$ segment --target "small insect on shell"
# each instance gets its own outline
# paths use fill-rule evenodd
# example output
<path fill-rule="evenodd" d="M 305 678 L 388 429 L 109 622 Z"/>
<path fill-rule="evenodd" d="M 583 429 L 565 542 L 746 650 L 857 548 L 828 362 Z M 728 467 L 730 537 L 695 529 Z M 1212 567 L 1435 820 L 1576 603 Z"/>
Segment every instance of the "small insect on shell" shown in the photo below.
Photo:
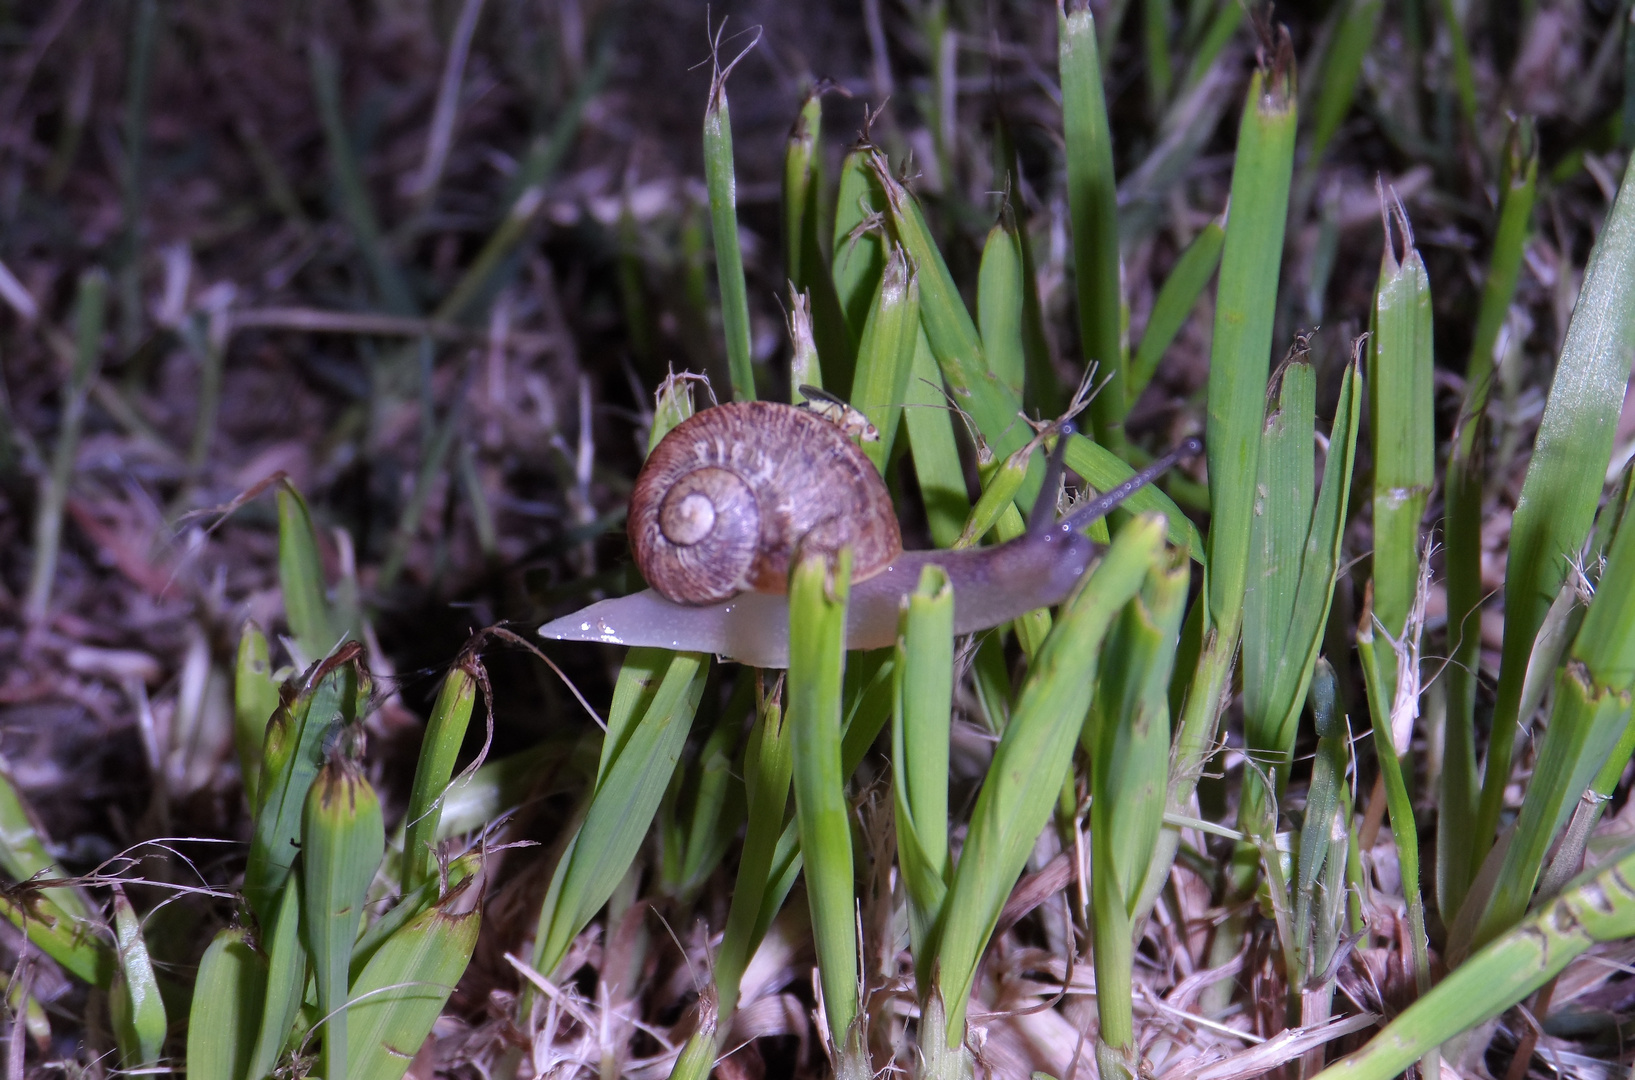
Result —
<path fill-rule="evenodd" d="M 821 550 L 853 549 L 855 581 L 877 574 L 901 551 L 901 538 L 890 496 L 876 469 L 840 427 L 815 412 L 774 402 L 737 402 L 704 410 L 675 427 L 653 450 L 636 481 L 627 526 L 635 561 L 648 583 L 664 597 L 681 604 L 711 604 L 747 590 L 778 594 L 786 592 L 790 564 L 801 545 Z"/>

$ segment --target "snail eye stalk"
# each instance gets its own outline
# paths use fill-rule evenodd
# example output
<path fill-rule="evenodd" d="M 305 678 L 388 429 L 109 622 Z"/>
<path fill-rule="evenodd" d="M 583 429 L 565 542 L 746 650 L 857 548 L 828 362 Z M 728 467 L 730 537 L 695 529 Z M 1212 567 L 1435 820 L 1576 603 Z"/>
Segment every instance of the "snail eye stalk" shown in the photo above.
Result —
<path fill-rule="evenodd" d="M 1056 499 L 1065 471 L 1065 453 L 1069 440 L 1077 431 L 1076 426 L 1070 422 L 1063 422 L 1058 427 L 1057 441 L 1048 459 L 1047 469 L 1039 495 L 1032 509 L 1027 531 L 1038 534 L 1048 530 L 1053 522 Z"/>
<path fill-rule="evenodd" d="M 1079 530 L 1116 508 L 1137 491 L 1146 486 L 1180 462 L 1198 456 L 1204 449 L 1202 441 L 1194 436 L 1184 441 L 1123 482 L 1092 500 L 1062 520 L 1060 527 L 1065 531 Z"/>

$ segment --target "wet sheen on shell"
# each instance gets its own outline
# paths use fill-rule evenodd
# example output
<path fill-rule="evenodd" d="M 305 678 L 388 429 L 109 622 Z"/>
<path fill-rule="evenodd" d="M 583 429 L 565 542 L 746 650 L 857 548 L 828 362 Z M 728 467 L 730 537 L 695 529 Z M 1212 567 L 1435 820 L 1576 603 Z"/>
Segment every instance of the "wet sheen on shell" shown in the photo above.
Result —
<path fill-rule="evenodd" d="M 639 569 L 653 589 L 679 603 L 700 604 L 721 600 L 746 589 L 779 594 L 786 592 L 790 563 L 802 545 L 821 550 L 854 549 L 854 580 L 862 580 L 882 570 L 901 550 L 901 537 L 888 491 L 872 463 L 838 426 L 805 410 L 775 402 L 737 402 L 706 409 L 674 428 L 648 456 L 632 497 L 627 530 Z M 710 497 L 713 515 L 686 501 L 699 493 Z"/>

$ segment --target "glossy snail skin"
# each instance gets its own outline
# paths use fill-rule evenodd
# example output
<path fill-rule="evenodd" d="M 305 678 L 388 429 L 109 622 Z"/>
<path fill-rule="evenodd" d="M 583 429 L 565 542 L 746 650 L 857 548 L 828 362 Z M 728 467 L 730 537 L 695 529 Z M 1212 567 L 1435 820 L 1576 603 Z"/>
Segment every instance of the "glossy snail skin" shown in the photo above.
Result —
<path fill-rule="evenodd" d="M 1043 533 L 1031 533 L 1003 545 L 988 548 L 904 552 L 874 576 L 852 584 L 847 614 L 847 649 L 888 647 L 895 642 L 902 599 L 916 588 L 923 565 L 937 563 L 948 573 L 954 597 L 954 633 L 966 634 L 1005 623 L 1029 611 L 1058 604 L 1066 598 L 1101 549 L 1081 534 L 1055 525 Z M 547 638 L 703 652 L 767 669 L 788 667 L 789 608 L 786 596 L 746 591 L 726 601 L 706 606 L 681 605 L 650 589 L 629 596 L 602 601 L 540 627 L 540 634 Z"/>
<path fill-rule="evenodd" d="M 960 635 L 986 629 L 1067 599 L 1101 549 L 1079 531 L 1179 460 L 1202 451 L 1194 439 L 1059 522 L 1037 518 L 1022 537 L 994 547 L 904 552 L 889 495 L 873 466 L 836 425 L 809 411 L 772 402 L 725 404 L 699 413 L 673 430 L 650 455 L 632 500 L 629 529 L 636 560 L 653 589 L 595 604 L 544 625 L 539 632 L 546 638 L 705 652 L 759 667 L 782 668 L 788 664 L 789 609 L 785 592 L 790 563 L 800 548 L 834 550 L 849 543 L 854 549 L 854 571 L 847 616 L 847 649 L 871 649 L 894 644 L 903 599 L 917 587 L 922 567 L 935 563 L 946 571 L 954 598 L 954 631 Z M 1047 491 L 1060 483 L 1062 464 L 1059 449 L 1047 474 Z M 707 490 L 720 498 L 706 509 L 697 500 Z M 762 547 L 750 549 L 749 536 L 758 536 Z M 752 501 L 758 518 L 743 515 Z"/>
<path fill-rule="evenodd" d="M 901 552 L 901 537 L 889 494 L 876 469 L 838 425 L 809 410 L 769 401 L 728 403 L 699 412 L 673 429 L 653 450 L 640 473 L 631 500 L 627 528 L 635 560 L 648 584 L 673 602 L 696 605 L 719 602 L 746 590 L 786 593 L 790 565 L 802 543 L 823 551 L 852 547 L 856 580 L 874 575 Z"/>

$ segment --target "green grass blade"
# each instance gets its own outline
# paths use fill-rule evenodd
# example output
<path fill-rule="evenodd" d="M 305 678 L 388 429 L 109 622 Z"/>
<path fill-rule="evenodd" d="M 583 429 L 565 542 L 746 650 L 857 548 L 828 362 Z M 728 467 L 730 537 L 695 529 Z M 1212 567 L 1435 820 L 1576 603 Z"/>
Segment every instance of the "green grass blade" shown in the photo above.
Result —
<path fill-rule="evenodd" d="M 903 420 L 907 430 L 914 466 L 933 546 L 951 547 L 960 535 L 962 526 L 971 509 L 953 426 L 953 415 L 942 392 L 942 377 L 922 328 L 916 325 L 913 365 L 904 396 Z"/>
<path fill-rule="evenodd" d="M 792 572 L 790 587 L 790 665 L 788 675 L 788 724 L 791 730 L 796 814 L 826 1015 L 832 1038 L 839 1044 L 850 1045 L 852 1024 L 858 1017 L 857 975 L 858 961 L 854 914 L 853 863 L 849 813 L 842 762 L 841 694 L 845 660 L 844 629 L 851 568 L 850 550 L 844 549 L 832 560 L 822 553 L 805 556 Z"/>
<path fill-rule="evenodd" d="M 1206 437 L 1212 517 L 1210 533 L 1210 619 L 1224 641 L 1236 638 L 1246 584 L 1247 564 L 1253 520 L 1259 443 L 1291 175 L 1296 113 L 1292 70 L 1256 71 L 1246 96 L 1231 187 L 1231 209 L 1223 245 L 1209 375 Z"/>
<path fill-rule="evenodd" d="M 1346 0 L 1346 6 L 1324 58 L 1313 115 L 1311 160 L 1320 159 L 1351 108 L 1365 59 L 1372 46 L 1384 4 L 1383 0 Z"/>
<path fill-rule="evenodd" d="M 728 64 L 724 70 L 718 66 L 713 75 L 703 131 L 704 159 L 721 302 L 722 324 L 735 400 L 755 400 L 755 394 L 746 288 L 738 229 L 731 124 L 725 85 L 734 64 Z"/>
<path fill-rule="evenodd" d="M 1019 235 L 1008 203 L 1002 208 L 999 222 L 990 230 L 983 248 L 977 286 L 978 319 L 984 349 L 993 373 L 1020 398 L 1023 393 L 1027 368 L 1023 343 L 1023 264 Z"/>
<path fill-rule="evenodd" d="M 323 767 L 308 793 L 302 825 L 303 884 L 303 921 L 313 966 L 317 1004 L 323 1027 L 318 1070 L 327 1080 L 344 1075 L 348 1054 L 348 990 L 350 958 L 362 919 L 366 894 L 383 858 L 385 841 L 379 799 L 355 762 L 338 754 Z"/>
<path fill-rule="evenodd" d="M 1313 520 L 1316 481 L 1313 455 L 1316 379 L 1310 364 L 1297 361 L 1283 370 L 1279 397 L 1266 419 L 1259 454 L 1259 481 L 1249 560 L 1249 588 L 1244 604 L 1242 643 L 1242 670 L 1245 741 L 1253 751 L 1278 753 L 1282 748 L 1281 734 L 1288 703 L 1272 699 L 1273 684 L 1290 644 L 1288 639 L 1308 533 Z M 1275 763 L 1256 756 L 1263 767 L 1276 763 L 1284 781 L 1281 753 Z"/>
<path fill-rule="evenodd" d="M 302 655 L 296 659 L 299 667 L 328 654 L 338 643 L 340 632 L 327 599 L 322 563 L 318 550 L 316 533 L 305 500 L 292 485 L 283 485 L 277 491 L 279 530 L 279 576 L 287 622 Z"/>
<path fill-rule="evenodd" d="M 1569 963 L 1598 941 L 1611 941 L 1635 935 L 1635 892 L 1628 883 L 1635 878 L 1635 854 L 1627 854 L 1587 875 L 1544 908 L 1470 958 L 1430 992 L 1414 1003 L 1362 1048 L 1318 1074 L 1317 1080 L 1389 1080 L 1437 1045 L 1502 1013 L 1563 971 Z"/>
<path fill-rule="evenodd" d="M 908 902 L 909 928 L 918 985 L 928 989 L 932 984 L 932 956 L 927 948 L 939 918 L 949 879 L 948 802 L 950 731 L 954 677 L 953 593 L 945 572 L 938 566 L 923 567 L 917 590 L 908 598 L 902 618 L 894 668 L 895 701 L 892 729 L 893 790 L 899 865 Z"/>
<path fill-rule="evenodd" d="M 1111 140 L 1093 15 L 1087 6 L 1073 10 L 1059 9 L 1059 65 L 1067 163 L 1067 196 L 1074 243 L 1074 263 L 1081 345 L 1085 361 L 1096 366 L 1096 379 L 1101 388 L 1089 405 L 1097 441 L 1117 454 L 1124 446 L 1123 422 L 1126 409 L 1117 198 Z"/>
<path fill-rule="evenodd" d="M 140 921 L 121 887 L 115 886 L 113 901 L 115 940 L 119 960 L 109 994 L 109 1011 L 122 1062 L 128 1067 L 154 1064 L 163 1056 L 167 1025 L 167 1016 Z"/>
<path fill-rule="evenodd" d="M 787 815 L 792 765 L 790 732 L 778 700 L 768 697 L 758 704 L 757 718 L 745 750 L 744 767 L 748 823 L 722 944 L 714 966 L 719 1016 L 726 1023 L 736 1008 L 742 974 L 759 939 L 754 933 L 768 888 L 774 859 Z"/>
<path fill-rule="evenodd" d="M 1475 869 L 1466 839 L 1474 834 L 1478 778 L 1476 761 L 1475 708 L 1480 647 L 1479 620 L 1484 591 L 1480 573 L 1481 537 L 1486 446 L 1484 416 L 1495 373 L 1493 353 L 1501 327 L 1515 295 L 1537 189 L 1538 160 L 1529 125 L 1520 122 L 1513 126 L 1506 150 L 1506 176 L 1502 178 L 1498 225 L 1467 367 L 1465 396 L 1446 471 L 1444 536 L 1450 661 L 1446 669 L 1448 709 L 1439 808 L 1437 895 L 1440 910 L 1458 912 Z"/>
<path fill-rule="evenodd" d="M 1138 398 L 1155 373 L 1165 353 L 1178 334 L 1219 265 L 1225 234 L 1224 221 L 1216 220 L 1206 225 L 1186 248 L 1160 289 L 1126 378 L 1126 396 L 1132 403 Z"/>
<path fill-rule="evenodd" d="M 894 247 L 887 261 L 878 292 L 863 329 L 850 402 L 867 417 L 879 431 L 879 440 L 860 444 L 863 451 L 883 473 L 889 460 L 913 367 L 919 324 L 919 288 L 917 277 L 901 249 Z"/>
<path fill-rule="evenodd" d="M 201 960 L 195 980 L 188 1024 L 186 1054 L 187 1075 L 194 1080 L 259 1080 L 249 1075 L 253 1037 L 262 1008 L 266 989 L 266 961 L 250 946 L 246 929 L 230 928 L 219 931 Z"/>
<path fill-rule="evenodd" d="M 1144 40 L 1149 92 L 1149 110 L 1156 115 L 1160 113 L 1169 96 L 1174 77 L 1169 48 L 1170 0 L 1143 0 L 1144 26 Z"/>
<path fill-rule="evenodd" d="M 1050 636 L 1036 655 L 971 816 L 971 823 L 945 905 L 945 925 L 938 944 L 938 991 L 948 1011 L 948 1046 L 964 1042 L 966 1007 L 978 964 L 1007 898 L 1057 800 L 1092 695 L 1101 643 L 1121 610 L 1139 590 L 1163 543 L 1164 523 L 1149 515 L 1126 524 L 1080 590 L 1065 604 Z"/>
<path fill-rule="evenodd" d="M 1430 973 L 1420 868 L 1418 832 L 1402 763 L 1407 748 L 1399 754 L 1396 734 L 1399 710 L 1395 684 L 1387 684 L 1387 678 L 1397 670 L 1396 661 L 1405 656 L 1417 661 L 1417 647 L 1404 651 L 1394 651 L 1390 659 L 1377 655 L 1375 645 L 1376 619 L 1366 598 L 1357 633 L 1357 647 L 1366 685 L 1376 757 L 1383 781 L 1393 842 L 1397 852 L 1404 895 L 1407 901 L 1409 945 L 1417 989 L 1422 996 L 1430 989 Z"/>
<path fill-rule="evenodd" d="M 869 226 L 870 220 L 884 211 L 885 200 L 871 170 L 873 147 L 861 146 L 849 152 L 844 160 L 839 178 L 832 244 L 832 278 L 841 312 L 855 350 L 885 266 L 886 248 L 881 228 Z M 852 378 L 851 368 L 836 370 L 832 366 L 825 374 L 834 382 L 827 388 L 843 397 L 849 397 Z"/>
<path fill-rule="evenodd" d="M 809 295 L 812 334 L 830 382 L 849 390 L 855 361 L 855 343 L 848 329 L 825 252 L 828 233 L 823 206 L 824 191 L 821 146 L 821 87 L 810 89 L 786 144 L 783 198 L 785 228 L 786 272 L 795 292 Z M 826 384 L 808 379 L 814 386 Z"/>
<path fill-rule="evenodd" d="M 1573 644 L 1571 659 L 1558 675 L 1551 716 L 1495 886 L 1473 936 L 1473 946 L 1479 948 L 1516 923 L 1526 912 L 1551 842 L 1563 827 L 1581 794 L 1596 780 L 1629 724 L 1630 692 L 1635 686 L 1635 515 L 1625 510 L 1594 597 Z"/>
<path fill-rule="evenodd" d="M 1403 248 L 1399 259 L 1388 234 L 1375 299 L 1369 351 L 1368 386 L 1374 465 L 1373 492 L 1373 580 L 1374 614 L 1389 637 L 1400 638 L 1414 600 L 1420 564 L 1420 527 L 1434 477 L 1434 404 L 1432 392 L 1433 341 L 1430 285 L 1424 264 L 1413 244 L 1406 216 L 1399 203 L 1394 213 Z M 1385 686 L 1388 693 L 1394 692 L 1394 677 Z"/>
<path fill-rule="evenodd" d="M 303 811 L 309 790 L 323 763 L 323 748 L 330 731 L 344 715 L 349 699 L 356 700 L 356 670 L 349 664 L 316 669 L 309 683 L 275 712 L 266 729 L 260 785 L 262 806 L 253 823 L 243 890 L 251 908 L 264 925 L 270 921 L 274 905 L 288 877 L 298 851 Z"/>
<path fill-rule="evenodd" d="M 534 969 L 549 977 L 574 939 L 605 904 L 639 852 L 675 768 L 702 694 L 708 670 L 707 658 L 697 654 L 645 648 L 630 650 L 617 682 L 595 787 L 590 794 L 583 823 L 556 867 L 542 907 L 534 955 Z"/>
<path fill-rule="evenodd" d="M 1505 631 L 1492 731 L 1475 828 L 1473 866 L 1492 843 L 1509 777 L 1523 683 L 1534 639 L 1556 590 L 1589 531 L 1611 455 L 1614 430 L 1635 349 L 1635 188 L 1628 172 L 1589 260 L 1582 288 L 1571 318 L 1512 524 L 1505 592 Z"/>
<path fill-rule="evenodd" d="M 1091 847 L 1097 1007 L 1100 1022 L 1097 1051 L 1103 1077 L 1138 1075 L 1134 1018 L 1132 918 L 1161 829 L 1167 792 L 1170 740 L 1169 683 L 1190 580 L 1186 558 L 1178 552 L 1167 560 L 1160 558 L 1148 570 L 1141 592 L 1126 605 L 1114 626 L 1101 660 L 1101 681 L 1083 733 L 1091 759 Z"/>
<path fill-rule="evenodd" d="M 287 880 L 272 918 L 261 923 L 261 947 L 266 956 L 265 982 L 259 1014 L 246 1012 L 247 1017 L 254 1016 L 256 1036 L 246 1067 L 246 1080 L 260 1080 L 273 1072 L 301 1009 L 308 976 L 308 958 L 301 927 L 301 884 L 298 874 L 292 874 Z"/>
<path fill-rule="evenodd" d="M 481 923 L 480 912 L 474 908 L 459 913 L 450 910 L 461 893 L 456 892 L 394 933 L 371 959 L 350 989 L 350 1038 L 346 1070 L 347 1080 L 399 1080 L 405 1074 L 464 972 L 475 947 Z"/>
<path fill-rule="evenodd" d="M 453 774 L 454 765 L 465 736 L 477 695 L 478 659 L 469 653 L 462 655 L 446 676 L 427 723 L 405 814 L 406 822 L 401 887 L 406 892 L 415 888 L 430 877 L 435 867 L 433 839 L 437 834 L 442 800 Z"/>
<path fill-rule="evenodd" d="M 239 760 L 246 801 L 253 817 L 260 809 L 258 784 L 260 780 L 262 750 L 267 724 L 279 706 L 279 691 L 273 680 L 268 645 L 265 634 L 252 622 L 246 622 L 241 633 L 234 673 L 234 741 Z"/>

